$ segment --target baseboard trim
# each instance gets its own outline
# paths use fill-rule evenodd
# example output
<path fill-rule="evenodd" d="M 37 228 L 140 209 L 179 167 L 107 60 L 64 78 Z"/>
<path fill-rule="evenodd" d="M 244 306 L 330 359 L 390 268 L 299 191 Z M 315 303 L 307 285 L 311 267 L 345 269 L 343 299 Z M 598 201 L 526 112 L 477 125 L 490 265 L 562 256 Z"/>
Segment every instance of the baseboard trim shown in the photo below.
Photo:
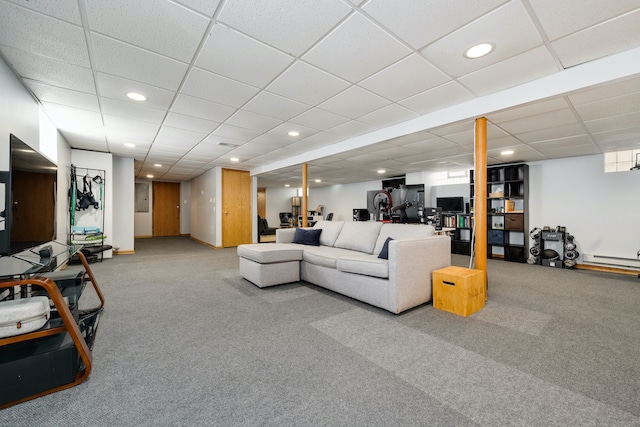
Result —
<path fill-rule="evenodd" d="M 220 249 L 223 247 L 217 246 L 215 246 L 203 241 L 196 238 L 192 236 L 188 236 L 191 237 L 189 238 L 203 245 L 210 247 L 214 249 Z"/>
<path fill-rule="evenodd" d="M 116 255 L 126 255 L 135 254 L 135 250 L 113 250 L 113 254 Z"/>
<path fill-rule="evenodd" d="M 134 238 L 142 238 L 140 239 L 145 238 L 145 239 L 147 238 L 151 238 L 154 236 L 150 235 L 142 235 L 140 236 L 134 236 Z"/>
<path fill-rule="evenodd" d="M 574 268 L 578 269 L 604 272 L 620 274 L 640 277 L 640 270 L 633 270 L 611 267 L 599 266 L 587 264 L 577 264 Z"/>

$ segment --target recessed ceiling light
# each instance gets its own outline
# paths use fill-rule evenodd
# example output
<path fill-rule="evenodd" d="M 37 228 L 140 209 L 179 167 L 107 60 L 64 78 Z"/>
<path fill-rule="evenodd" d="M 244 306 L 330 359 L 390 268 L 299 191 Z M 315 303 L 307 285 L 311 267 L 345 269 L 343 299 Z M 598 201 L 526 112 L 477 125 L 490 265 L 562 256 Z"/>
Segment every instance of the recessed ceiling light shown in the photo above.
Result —
<path fill-rule="evenodd" d="M 382 169 L 379 169 L 377 172 L 377 173 L 382 174 L 386 173 L 386 170 Z"/>
<path fill-rule="evenodd" d="M 148 178 L 152 178 L 155 176 L 151 174 L 147 174 L 146 177 Z"/>
<path fill-rule="evenodd" d="M 284 187 L 289 188 L 290 186 L 290 184 L 285 184 Z"/>
<path fill-rule="evenodd" d="M 322 182 L 321 179 L 315 179 L 315 182 L 318 183 Z"/>
<path fill-rule="evenodd" d="M 141 94 L 133 92 L 130 92 L 126 94 L 128 98 L 129 98 L 136 101 L 146 101 L 147 99 L 147 97 Z"/>
<path fill-rule="evenodd" d="M 499 154 L 506 156 L 514 154 L 514 151 L 512 150 L 506 150 L 504 151 L 503 151 Z"/>
<path fill-rule="evenodd" d="M 153 167 L 162 167 L 162 164 L 157 163 L 153 165 L 155 166 Z"/>
<path fill-rule="evenodd" d="M 133 148 L 137 145 L 130 143 L 124 143 L 124 146 L 129 148 Z"/>
<path fill-rule="evenodd" d="M 240 159 L 236 157 L 232 157 L 231 159 L 230 157 L 230 161 L 234 162 L 238 162 L 239 160 Z"/>
<path fill-rule="evenodd" d="M 299 132 L 297 131 L 290 131 L 289 130 L 288 135 L 294 137 L 299 136 Z"/>
<path fill-rule="evenodd" d="M 494 49 L 494 45 L 492 43 L 488 43 L 484 42 L 486 43 L 481 43 L 473 46 L 466 50 L 464 56 L 471 59 L 479 58 L 487 55 Z"/>

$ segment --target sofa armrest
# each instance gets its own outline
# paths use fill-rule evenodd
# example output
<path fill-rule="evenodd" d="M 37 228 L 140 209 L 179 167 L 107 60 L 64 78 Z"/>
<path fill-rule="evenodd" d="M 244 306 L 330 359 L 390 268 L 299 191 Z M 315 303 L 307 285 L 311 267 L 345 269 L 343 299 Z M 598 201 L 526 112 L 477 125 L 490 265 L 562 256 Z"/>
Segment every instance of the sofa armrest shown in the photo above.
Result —
<path fill-rule="evenodd" d="M 396 313 L 432 300 L 432 271 L 451 265 L 451 240 L 449 236 L 434 236 L 424 239 L 393 240 L 389 242 L 389 293 L 390 302 L 395 301 Z"/>
<path fill-rule="evenodd" d="M 296 228 L 281 228 L 276 230 L 276 243 L 293 243 Z"/>

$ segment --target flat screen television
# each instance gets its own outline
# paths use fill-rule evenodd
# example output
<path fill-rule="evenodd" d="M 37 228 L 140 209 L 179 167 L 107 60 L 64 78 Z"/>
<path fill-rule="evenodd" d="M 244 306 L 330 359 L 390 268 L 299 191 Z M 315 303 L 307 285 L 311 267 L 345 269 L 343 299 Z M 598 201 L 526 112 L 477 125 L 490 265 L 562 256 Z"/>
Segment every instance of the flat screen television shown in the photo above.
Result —
<path fill-rule="evenodd" d="M 14 135 L 10 135 L 10 143 L 11 151 L 9 171 L 0 172 L 0 200 L 3 204 L 0 210 L 0 255 L 9 255 L 42 245 L 56 239 L 57 166 L 42 155 L 30 147 Z"/>
<path fill-rule="evenodd" d="M 464 212 L 464 204 L 463 197 L 437 197 L 436 200 L 436 206 L 442 209 L 442 212 L 451 212 L 460 213 Z"/>

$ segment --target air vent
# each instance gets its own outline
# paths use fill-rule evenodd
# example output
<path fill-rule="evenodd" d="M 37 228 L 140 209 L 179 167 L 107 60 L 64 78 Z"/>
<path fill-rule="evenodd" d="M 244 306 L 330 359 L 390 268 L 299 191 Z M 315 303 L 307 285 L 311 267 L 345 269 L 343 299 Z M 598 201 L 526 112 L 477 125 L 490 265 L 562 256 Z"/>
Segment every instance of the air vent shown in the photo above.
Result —
<path fill-rule="evenodd" d="M 222 142 L 218 142 L 217 146 L 218 145 L 228 147 L 237 147 L 240 145 L 230 143 Z"/>

